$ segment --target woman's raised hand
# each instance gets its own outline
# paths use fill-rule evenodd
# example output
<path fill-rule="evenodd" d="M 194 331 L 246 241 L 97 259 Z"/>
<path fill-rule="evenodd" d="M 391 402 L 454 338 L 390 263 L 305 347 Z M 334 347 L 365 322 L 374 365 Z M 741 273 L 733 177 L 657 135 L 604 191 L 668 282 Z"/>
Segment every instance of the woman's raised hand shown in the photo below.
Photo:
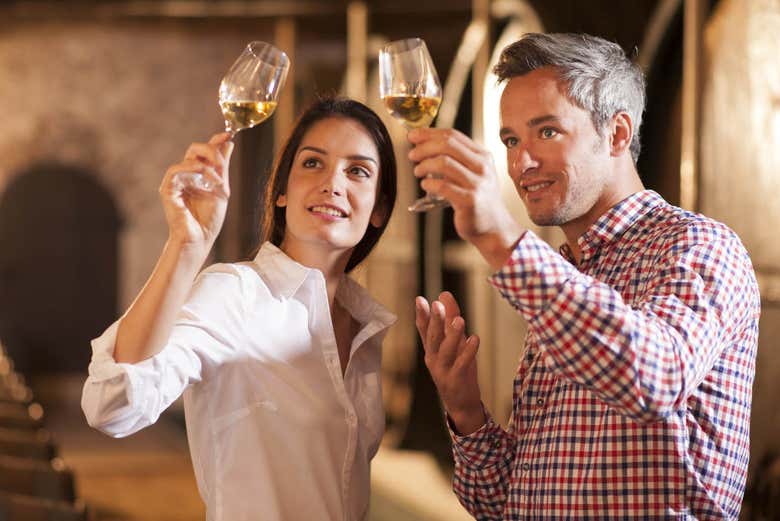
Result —
<path fill-rule="evenodd" d="M 210 249 L 221 229 L 225 216 L 230 191 L 229 184 L 229 162 L 233 147 L 229 133 L 220 133 L 215 135 L 206 143 L 194 143 L 189 146 L 181 162 L 175 164 L 168 168 L 159 189 L 169 228 L 169 239 L 187 246 Z M 209 186 L 208 190 L 201 189 L 184 182 L 183 176 L 199 173 Z"/>

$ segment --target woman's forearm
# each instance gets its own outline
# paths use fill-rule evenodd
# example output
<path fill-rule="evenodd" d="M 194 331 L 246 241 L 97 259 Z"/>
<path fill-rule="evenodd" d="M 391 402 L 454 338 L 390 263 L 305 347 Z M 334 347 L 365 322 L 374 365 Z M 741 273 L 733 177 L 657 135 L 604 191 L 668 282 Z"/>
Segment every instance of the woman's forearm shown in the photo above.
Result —
<path fill-rule="evenodd" d="M 176 318 L 188 295 L 196 275 L 206 259 L 210 247 L 189 245 L 174 239 L 169 239 L 150 277 L 120 322 L 114 353 L 114 358 L 117 362 L 136 363 L 153 356 L 161 351 L 168 340 Z"/>

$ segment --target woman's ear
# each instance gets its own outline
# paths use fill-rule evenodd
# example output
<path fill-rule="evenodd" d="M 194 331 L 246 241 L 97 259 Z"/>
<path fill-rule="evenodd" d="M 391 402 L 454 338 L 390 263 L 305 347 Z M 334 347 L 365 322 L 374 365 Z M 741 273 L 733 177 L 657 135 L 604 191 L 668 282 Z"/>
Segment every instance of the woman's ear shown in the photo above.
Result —
<path fill-rule="evenodd" d="M 375 205 L 370 218 L 370 224 L 376 228 L 380 228 L 386 221 L 388 216 L 387 205 L 383 199 L 380 199 Z"/>
<path fill-rule="evenodd" d="M 286 196 L 283 194 L 279 194 L 276 201 L 276 206 L 279 207 L 285 207 L 286 205 Z"/>

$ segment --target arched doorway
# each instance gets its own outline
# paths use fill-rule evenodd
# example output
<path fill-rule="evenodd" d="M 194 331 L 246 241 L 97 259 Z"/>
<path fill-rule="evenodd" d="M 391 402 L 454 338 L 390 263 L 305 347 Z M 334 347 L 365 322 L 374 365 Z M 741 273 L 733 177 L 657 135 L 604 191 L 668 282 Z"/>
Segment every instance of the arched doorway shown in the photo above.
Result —
<path fill-rule="evenodd" d="M 116 316 L 117 300 L 117 273 L 119 216 L 111 196 L 93 177 L 76 168 L 60 165 L 38 165 L 15 177 L 0 198 L 0 335 L 18 370 L 27 375 L 48 373 L 85 372 L 91 355 L 89 341 L 101 332 Z"/>

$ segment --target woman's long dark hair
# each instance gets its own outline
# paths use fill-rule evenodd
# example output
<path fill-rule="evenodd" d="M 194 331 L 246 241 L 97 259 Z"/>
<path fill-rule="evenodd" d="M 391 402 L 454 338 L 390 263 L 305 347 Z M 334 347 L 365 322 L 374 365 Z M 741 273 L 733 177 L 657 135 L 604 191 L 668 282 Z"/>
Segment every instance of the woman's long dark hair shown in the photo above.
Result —
<path fill-rule="evenodd" d="M 350 119 L 359 123 L 371 137 L 378 151 L 380 171 L 378 191 L 375 206 L 382 205 L 385 209 L 385 218 L 381 226 L 376 227 L 369 223 L 368 227 L 361 241 L 355 246 L 344 271 L 349 272 L 367 257 L 384 231 L 391 215 L 395 203 L 397 191 L 397 178 L 395 157 L 391 139 L 384 124 L 374 111 L 361 103 L 350 99 L 333 97 L 326 97 L 317 101 L 302 113 L 285 143 L 271 173 L 265 193 L 264 209 L 260 225 L 260 244 L 267 241 L 279 246 L 283 240 L 286 227 L 285 208 L 276 205 L 279 196 L 286 192 L 289 175 L 297 151 L 306 132 L 317 122 L 332 117 Z"/>

